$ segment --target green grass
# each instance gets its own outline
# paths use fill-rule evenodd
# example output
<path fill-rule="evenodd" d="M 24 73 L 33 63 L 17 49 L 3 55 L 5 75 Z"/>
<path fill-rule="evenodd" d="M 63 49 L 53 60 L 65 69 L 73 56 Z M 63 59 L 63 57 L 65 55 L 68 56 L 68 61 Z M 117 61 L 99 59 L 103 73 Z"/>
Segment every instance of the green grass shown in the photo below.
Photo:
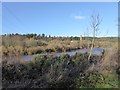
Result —
<path fill-rule="evenodd" d="M 105 79 L 103 83 L 96 83 L 96 88 L 118 88 L 118 75 L 116 74 L 111 74 L 107 73 L 107 75 L 103 75 Z"/>

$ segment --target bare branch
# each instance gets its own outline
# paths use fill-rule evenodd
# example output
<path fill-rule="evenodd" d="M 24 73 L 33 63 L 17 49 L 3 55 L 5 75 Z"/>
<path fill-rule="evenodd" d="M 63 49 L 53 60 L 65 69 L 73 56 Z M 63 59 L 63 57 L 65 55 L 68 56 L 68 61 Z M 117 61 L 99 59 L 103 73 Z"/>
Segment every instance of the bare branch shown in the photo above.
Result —
<path fill-rule="evenodd" d="M 101 24 L 102 20 L 100 20 L 99 15 L 100 14 L 96 15 L 95 14 L 91 16 L 91 27 L 93 31 L 93 38 L 91 47 L 90 52 L 88 59 L 89 61 L 92 54 L 92 49 L 94 48 L 95 42 L 96 33 L 97 33 L 99 29 L 99 25 Z"/>

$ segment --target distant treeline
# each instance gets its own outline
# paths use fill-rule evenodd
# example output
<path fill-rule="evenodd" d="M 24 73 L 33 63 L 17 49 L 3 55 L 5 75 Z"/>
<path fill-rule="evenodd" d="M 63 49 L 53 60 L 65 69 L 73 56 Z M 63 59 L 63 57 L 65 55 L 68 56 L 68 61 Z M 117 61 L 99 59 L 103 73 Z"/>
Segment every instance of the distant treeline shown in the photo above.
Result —
<path fill-rule="evenodd" d="M 32 34 L 34 33 L 28 34 L 22 34 L 14 33 L 16 34 L 13 33 L 11 34 L 6 34 L 2 35 L 2 37 L 7 36 L 11 36 L 9 37 L 14 36 L 22 36 L 28 38 L 41 39 L 45 38 L 49 38 L 56 39 L 54 38 L 66 39 L 75 40 L 79 40 L 80 38 L 80 36 L 65 36 L 67 37 L 63 36 L 55 36 L 47 35 L 43 33 L 44 34 Z M 118 37 L 95 37 L 97 39 L 102 39 L 100 38 L 105 39 L 118 39 Z M 89 39 L 87 38 L 92 39 L 93 37 L 91 37 L 83 36 L 83 39 Z"/>
<path fill-rule="evenodd" d="M 68 39 L 75 40 L 79 40 L 80 37 L 76 36 L 65 36 L 67 37 L 63 36 L 54 36 L 43 34 L 21 34 L 15 33 L 17 34 L 6 34 L 2 35 L 3 37 L 6 36 L 11 36 L 9 37 L 14 36 L 22 36 L 28 38 L 41 39 L 45 38 L 49 38 L 56 39 L 56 38 L 63 39 Z M 88 37 L 91 38 L 92 40 L 92 37 Z M 85 38 L 87 38 L 86 36 Z"/>

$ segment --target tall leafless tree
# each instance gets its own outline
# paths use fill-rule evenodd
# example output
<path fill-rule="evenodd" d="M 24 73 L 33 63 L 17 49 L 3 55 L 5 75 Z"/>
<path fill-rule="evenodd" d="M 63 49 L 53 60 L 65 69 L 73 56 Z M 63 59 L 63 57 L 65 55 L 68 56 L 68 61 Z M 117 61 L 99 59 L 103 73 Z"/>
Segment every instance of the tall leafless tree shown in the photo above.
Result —
<path fill-rule="evenodd" d="M 96 33 L 98 32 L 99 28 L 99 26 L 102 20 L 100 20 L 100 18 L 99 14 L 95 15 L 97 14 L 93 14 L 91 17 L 91 28 L 93 31 L 93 36 L 92 43 L 90 48 L 90 52 L 88 58 L 89 61 L 92 54 L 92 49 L 93 49 L 95 45 L 95 41 Z"/>

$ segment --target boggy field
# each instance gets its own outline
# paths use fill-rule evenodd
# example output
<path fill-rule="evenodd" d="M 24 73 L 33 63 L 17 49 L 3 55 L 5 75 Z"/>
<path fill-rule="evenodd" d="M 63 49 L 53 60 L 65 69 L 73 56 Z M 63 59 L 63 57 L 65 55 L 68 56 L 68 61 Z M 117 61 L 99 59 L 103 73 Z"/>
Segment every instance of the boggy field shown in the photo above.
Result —
<path fill-rule="evenodd" d="M 82 41 L 82 45 L 80 42 L 81 42 L 79 37 L 56 37 L 46 36 L 45 34 L 39 35 L 33 34 L 21 35 L 17 34 L 13 35 L 12 34 L 8 35 L 3 35 L 2 38 L 3 38 L 2 43 L 3 43 L 1 47 L 2 48 L 2 52 L 3 58 L 7 57 L 11 57 L 25 55 L 38 54 L 33 57 L 31 61 L 15 60 L 17 61 L 9 60 L 2 60 L 2 84 L 3 88 L 118 88 L 119 84 L 118 83 L 118 76 L 120 73 L 119 67 L 117 61 L 118 63 L 118 49 L 117 42 L 118 44 L 117 38 L 113 37 L 96 38 L 95 44 L 94 47 L 98 47 L 105 48 L 105 51 L 102 56 L 96 55 L 91 55 L 90 59 L 88 60 L 89 53 L 76 53 L 75 55 L 71 56 L 67 54 L 66 55 L 66 51 L 70 51 L 78 49 L 86 48 L 90 48 L 92 38 L 84 37 Z M 45 53 L 47 52 L 51 53 L 62 52 L 63 54 L 57 57 L 55 56 L 40 55 L 41 53 Z"/>
<path fill-rule="evenodd" d="M 2 35 L 2 47 L 1 45 L 2 51 L 2 55 L 5 56 L 10 56 L 14 57 L 12 56 L 29 55 L 36 54 L 56 52 L 64 52 L 69 51 L 76 50 L 80 48 L 90 48 L 91 46 L 92 41 L 92 37 L 82 37 L 82 40 L 80 40 L 80 37 L 72 37 L 74 36 L 68 37 L 59 37 L 51 36 L 47 36 L 44 34 L 27 34 L 23 35 L 17 34 L 6 34 L 8 35 L 4 34 L 6 35 Z M 95 38 L 95 44 L 94 48 L 95 47 L 110 48 L 114 46 L 117 46 L 118 41 L 117 37 L 102 37 L 100 38 Z"/>

